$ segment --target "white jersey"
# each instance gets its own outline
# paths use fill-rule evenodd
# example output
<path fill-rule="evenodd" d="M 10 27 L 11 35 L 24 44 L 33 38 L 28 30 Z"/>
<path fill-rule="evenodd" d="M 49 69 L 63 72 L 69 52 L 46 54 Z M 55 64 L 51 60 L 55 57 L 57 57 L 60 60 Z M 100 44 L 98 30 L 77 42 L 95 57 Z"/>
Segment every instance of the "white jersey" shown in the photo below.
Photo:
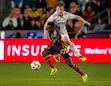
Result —
<path fill-rule="evenodd" d="M 57 11 L 55 11 L 48 19 L 47 21 L 52 21 L 60 27 L 60 30 L 61 34 L 67 34 L 66 25 L 67 20 L 71 19 L 75 19 L 76 16 L 75 15 L 65 11 L 63 12 L 63 16 L 59 16 L 57 15 Z"/>

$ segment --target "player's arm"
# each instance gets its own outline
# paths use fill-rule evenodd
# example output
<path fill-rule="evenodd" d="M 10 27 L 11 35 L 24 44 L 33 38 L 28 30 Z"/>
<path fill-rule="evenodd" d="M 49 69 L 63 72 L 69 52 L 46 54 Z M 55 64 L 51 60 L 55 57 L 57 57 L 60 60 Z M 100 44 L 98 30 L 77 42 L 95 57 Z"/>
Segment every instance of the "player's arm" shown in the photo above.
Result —
<path fill-rule="evenodd" d="M 51 41 L 51 42 L 47 48 L 47 49 L 51 49 L 49 48 L 54 45 L 54 42 L 55 44 L 58 39 L 59 41 L 59 38 L 53 38 Z"/>
<path fill-rule="evenodd" d="M 48 21 L 46 21 L 44 25 L 44 38 L 48 38 L 48 33 L 46 29 L 48 24 Z"/>
<path fill-rule="evenodd" d="M 70 19 L 75 19 L 83 23 L 84 24 L 88 25 L 89 27 L 91 25 L 90 22 L 87 21 L 82 18 L 81 16 L 77 15 L 67 12 L 68 16 L 67 14 L 69 20 Z"/>
<path fill-rule="evenodd" d="M 59 30 L 55 30 L 54 35 L 53 33 L 54 36 L 51 41 L 51 42 L 48 47 L 49 48 L 55 44 L 53 43 L 56 43 L 61 37 L 59 32 L 57 31 Z"/>
<path fill-rule="evenodd" d="M 85 20 L 81 17 L 77 15 L 75 15 L 75 19 L 79 20 L 80 21 L 84 24 L 88 25 L 89 27 L 91 24 L 91 23 Z"/>
<path fill-rule="evenodd" d="M 54 18 L 52 14 L 47 20 L 44 25 L 44 38 L 48 38 L 48 33 L 46 29 L 49 22 L 51 22 L 55 19 Z"/>

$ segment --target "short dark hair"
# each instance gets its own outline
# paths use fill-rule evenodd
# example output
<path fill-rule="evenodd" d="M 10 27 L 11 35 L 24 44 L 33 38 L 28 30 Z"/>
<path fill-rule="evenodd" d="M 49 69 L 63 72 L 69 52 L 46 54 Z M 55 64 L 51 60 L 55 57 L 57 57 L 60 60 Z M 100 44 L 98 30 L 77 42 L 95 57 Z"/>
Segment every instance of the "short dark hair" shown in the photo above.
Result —
<path fill-rule="evenodd" d="M 65 3 L 63 1 L 59 1 L 56 5 L 57 8 L 57 6 L 62 7 L 62 6 L 65 7 Z"/>
<path fill-rule="evenodd" d="M 54 22 L 48 22 L 48 27 L 54 27 Z"/>
<path fill-rule="evenodd" d="M 79 4 L 77 0 L 72 0 L 70 3 L 74 2 L 78 5 Z"/>

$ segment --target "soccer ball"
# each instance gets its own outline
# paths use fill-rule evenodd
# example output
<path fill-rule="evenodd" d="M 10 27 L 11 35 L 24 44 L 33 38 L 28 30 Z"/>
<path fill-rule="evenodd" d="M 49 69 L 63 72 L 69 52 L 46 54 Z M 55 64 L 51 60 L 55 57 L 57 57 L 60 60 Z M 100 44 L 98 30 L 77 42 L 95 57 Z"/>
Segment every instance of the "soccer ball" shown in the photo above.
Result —
<path fill-rule="evenodd" d="M 37 70 L 41 68 L 41 65 L 39 61 L 33 60 L 31 63 L 31 69 L 33 70 Z"/>

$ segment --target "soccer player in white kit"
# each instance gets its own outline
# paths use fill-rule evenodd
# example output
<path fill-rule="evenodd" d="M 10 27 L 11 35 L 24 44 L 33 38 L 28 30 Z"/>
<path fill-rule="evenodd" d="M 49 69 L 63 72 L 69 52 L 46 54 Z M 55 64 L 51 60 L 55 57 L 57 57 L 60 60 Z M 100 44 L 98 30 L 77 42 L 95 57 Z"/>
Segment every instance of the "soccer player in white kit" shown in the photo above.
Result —
<path fill-rule="evenodd" d="M 48 38 L 48 34 L 46 30 L 46 29 L 48 22 L 53 22 L 58 26 L 59 26 L 62 39 L 64 42 L 65 43 L 69 45 L 72 51 L 76 53 L 80 60 L 84 61 L 88 59 L 87 58 L 81 55 L 78 51 L 74 43 L 71 42 L 69 38 L 68 33 L 66 29 L 66 26 L 67 20 L 72 19 L 76 19 L 80 21 L 84 24 L 89 25 L 87 26 L 92 25 L 90 23 L 85 20 L 81 17 L 77 15 L 72 14 L 68 12 L 64 11 L 64 8 L 65 4 L 64 3 L 60 1 L 61 2 L 58 2 L 56 6 L 56 10 L 47 20 L 44 25 L 44 38 Z M 59 54 L 56 54 L 55 57 L 57 60 L 59 56 Z"/>

